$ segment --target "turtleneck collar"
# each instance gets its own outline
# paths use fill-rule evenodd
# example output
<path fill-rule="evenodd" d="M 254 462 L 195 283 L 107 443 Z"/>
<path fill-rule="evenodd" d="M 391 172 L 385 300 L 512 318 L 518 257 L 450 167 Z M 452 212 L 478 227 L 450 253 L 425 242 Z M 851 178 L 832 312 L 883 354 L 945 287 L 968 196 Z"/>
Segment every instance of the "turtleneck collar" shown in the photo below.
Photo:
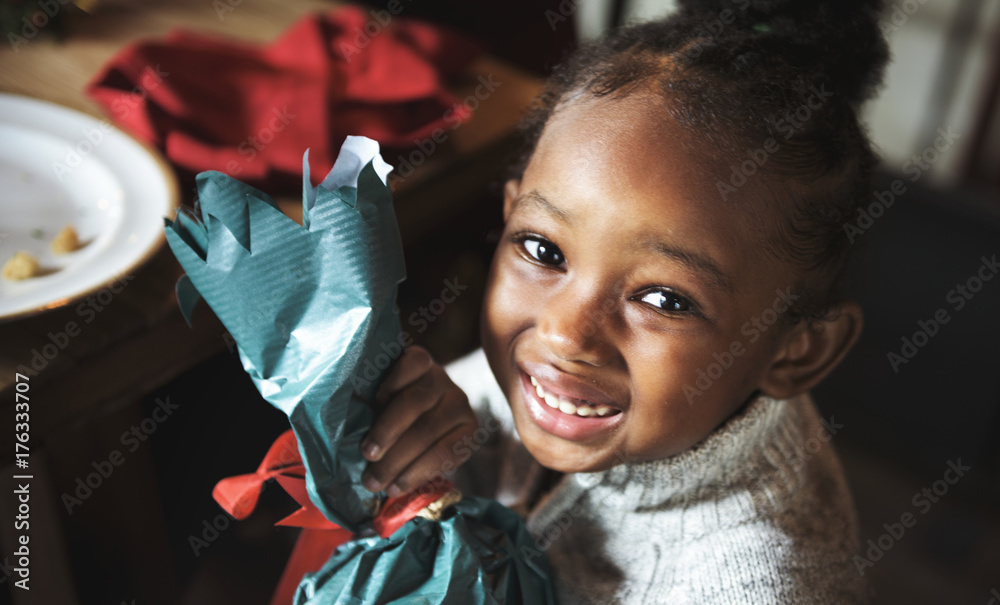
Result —
<path fill-rule="evenodd" d="M 545 523 L 543 518 L 557 513 L 558 502 L 569 502 L 585 492 L 605 509 L 648 511 L 687 505 L 725 493 L 743 492 L 754 499 L 762 495 L 769 501 L 784 500 L 783 496 L 797 490 L 802 480 L 800 471 L 810 455 L 803 447 L 812 434 L 802 434 L 807 430 L 801 418 L 804 406 L 812 406 L 807 394 L 790 400 L 779 400 L 760 395 L 694 447 L 672 457 L 653 461 L 621 464 L 604 471 L 568 474 L 533 512 L 529 524 Z M 822 426 L 816 422 L 815 427 L 822 431 Z"/>

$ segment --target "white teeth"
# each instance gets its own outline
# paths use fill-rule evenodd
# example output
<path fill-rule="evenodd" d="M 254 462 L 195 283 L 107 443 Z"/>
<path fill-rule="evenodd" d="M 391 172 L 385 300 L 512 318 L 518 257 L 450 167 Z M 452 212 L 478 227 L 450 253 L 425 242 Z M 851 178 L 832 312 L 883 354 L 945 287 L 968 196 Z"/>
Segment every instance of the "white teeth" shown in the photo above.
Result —
<path fill-rule="evenodd" d="M 589 403 L 577 404 L 564 397 L 555 395 L 551 393 L 547 393 L 538 381 L 534 377 L 530 377 L 531 384 L 535 387 L 535 390 L 539 398 L 543 400 L 548 406 L 569 415 L 575 415 L 583 417 L 600 417 L 607 416 L 613 413 L 613 408 L 605 405 L 595 406 Z"/>
<path fill-rule="evenodd" d="M 577 410 L 577 406 L 569 401 L 561 400 L 559 406 L 560 411 L 566 414 L 576 414 Z"/>

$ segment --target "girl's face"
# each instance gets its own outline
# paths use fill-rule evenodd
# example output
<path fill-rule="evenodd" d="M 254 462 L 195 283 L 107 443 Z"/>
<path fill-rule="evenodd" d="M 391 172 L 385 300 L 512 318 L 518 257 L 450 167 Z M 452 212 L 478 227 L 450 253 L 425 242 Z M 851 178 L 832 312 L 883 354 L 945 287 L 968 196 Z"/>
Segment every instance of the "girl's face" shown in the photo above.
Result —
<path fill-rule="evenodd" d="M 510 404 L 518 432 L 529 451 L 546 467 L 567 472 L 604 470 L 621 463 L 665 458 L 691 448 L 729 417 L 758 387 L 763 375 L 784 347 L 782 323 L 774 318 L 787 309 L 788 289 L 795 281 L 794 269 L 763 252 L 749 213 L 769 211 L 745 194 L 754 184 L 723 202 L 716 185 L 727 173 L 690 149 L 690 139 L 648 95 L 634 94 L 619 100 L 589 100 L 571 103 L 549 120 L 521 181 L 508 183 L 504 202 L 505 230 L 494 260 L 484 306 L 483 340 L 489 363 Z"/>

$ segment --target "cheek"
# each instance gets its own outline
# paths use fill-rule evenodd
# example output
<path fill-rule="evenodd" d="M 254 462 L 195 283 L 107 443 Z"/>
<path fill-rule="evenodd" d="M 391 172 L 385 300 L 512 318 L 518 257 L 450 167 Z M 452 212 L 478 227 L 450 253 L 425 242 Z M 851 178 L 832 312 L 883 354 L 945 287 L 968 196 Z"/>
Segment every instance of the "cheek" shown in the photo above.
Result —
<path fill-rule="evenodd" d="M 510 338 L 533 324 L 534 312 L 542 302 L 546 290 L 534 287 L 517 268 L 517 259 L 511 259 L 512 254 L 505 246 L 501 246 L 493 263 L 484 300 L 484 336 L 501 339 Z"/>
<path fill-rule="evenodd" d="M 729 351 L 734 338 L 730 335 L 709 335 L 701 330 L 686 333 L 650 334 L 636 342 L 630 344 L 628 357 L 633 383 L 643 391 L 642 399 L 656 401 L 661 409 L 666 407 L 679 419 L 709 411 L 705 408 L 720 406 L 725 407 L 738 399 L 746 388 L 747 378 L 754 370 L 754 365 L 745 348 L 742 355 L 734 355 Z"/>
<path fill-rule="evenodd" d="M 743 401 L 748 392 L 745 381 L 750 364 L 736 356 L 730 364 L 724 355 L 721 362 L 713 353 L 726 350 L 730 342 L 719 345 L 717 339 L 679 338 L 668 343 L 644 343 L 646 355 L 630 357 L 629 365 L 636 396 L 632 429 L 628 434 L 627 447 L 638 459 L 654 459 L 676 454 L 689 448 L 703 439 L 729 416 Z"/>

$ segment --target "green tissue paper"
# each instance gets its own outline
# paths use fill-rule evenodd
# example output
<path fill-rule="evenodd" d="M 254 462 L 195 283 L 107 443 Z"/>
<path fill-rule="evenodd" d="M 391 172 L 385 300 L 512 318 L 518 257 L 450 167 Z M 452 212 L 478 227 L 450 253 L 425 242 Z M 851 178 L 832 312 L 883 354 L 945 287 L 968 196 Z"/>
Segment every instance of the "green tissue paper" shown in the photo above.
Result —
<path fill-rule="evenodd" d="M 200 297 L 209 304 L 235 341 L 244 367 L 265 399 L 287 414 L 297 439 L 306 474 L 307 494 L 326 518 L 358 535 L 367 532 L 385 494 L 372 494 L 360 484 L 366 464 L 359 447 L 374 418 L 369 403 L 380 381 L 366 374 L 389 343 L 398 343 L 401 333 L 395 302 L 397 286 L 405 277 L 402 248 L 387 181 L 391 167 L 381 159 L 377 142 L 363 137 L 348 137 L 332 170 L 318 187 L 311 187 L 307 153 L 303 165 L 303 226 L 286 217 L 270 196 L 217 171 L 197 175 L 200 216 L 182 211 L 166 223 L 167 242 L 187 274 L 177 284 L 178 303 L 187 320 Z M 532 605 L 554 604 L 548 564 L 517 515 L 494 501 L 466 496 L 441 522 L 415 517 L 391 536 L 355 539 L 338 548 L 321 569 L 305 575 L 295 596 L 295 604 L 401 603 L 456 604 L 518 603 Z"/>

